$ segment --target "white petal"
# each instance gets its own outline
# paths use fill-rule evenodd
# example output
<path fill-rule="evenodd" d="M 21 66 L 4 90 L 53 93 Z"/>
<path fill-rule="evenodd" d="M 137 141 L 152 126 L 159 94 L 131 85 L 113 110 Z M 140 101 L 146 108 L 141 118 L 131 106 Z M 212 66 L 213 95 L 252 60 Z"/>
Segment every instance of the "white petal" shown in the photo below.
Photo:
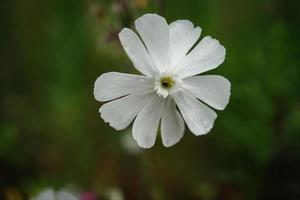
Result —
<path fill-rule="evenodd" d="M 179 67 L 176 73 L 180 75 L 183 78 L 196 75 L 201 73 L 215 68 L 219 66 L 223 62 L 225 58 L 226 50 L 219 42 L 218 40 L 214 39 L 209 36 L 208 36 L 204 38 L 203 38 L 199 44 L 193 49 L 191 51 L 179 64 Z"/>
<path fill-rule="evenodd" d="M 124 28 L 119 34 L 120 41 L 129 58 L 131 59 L 135 68 L 145 75 L 148 76 L 153 76 L 153 72 L 154 72 L 151 61 L 150 57 L 145 47 L 139 37 L 131 30 L 127 28 Z"/>
<path fill-rule="evenodd" d="M 62 191 L 60 191 L 59 193 L 58 191 L 57 198 L 58 196 L 57 200 L 77 200 L 79 199 L 72 194 L 68 192 Z"/>
<path fill-rule="evenodd" d="M 121 130 L 126 128 L 133 120 L 136 116 L 143 108 L 147 103 L 151 101 L 151 100 L 155 94 L 153 93 L 135 93 L 137 94 L 132 94 L 122 98 L 115 100 L 114 100 L 103 105 L 99 110 L 104 121 L 109 123 L 109 125 L 117 130 Z"/>
<path fill-rule="evenodd" d="M 164 114 L 163 114 L 161 122 L 161 135 L 163 144 L 165 147 L 169 147 L 175 145 L 183 136 L 185 127 L 184 122 L 179 112 L 177 111 L 175 103 L 173 100 L 168 99 L 166 103 Z"/>
<path fill-rule="evenodd" d="M 136 20 L 135 23 L 136 28 L 146 46 L 147 49 L 154 63 L 158 70 L 163 70 L 167 68 L 168 67 L 169 49 L 169 28 L 167 23 L 165 19 L 162 17 L 156 14 L 146 14 Z"/>
<path fill-rule="evenodd" d="M 183 86 L 190 94 L 216 109 L 222 110 L 225 108 L 229 101 L 230 93 L 230 87 L 231 85 L 229 81 L 225 78 L 221 76 L 213 75 L 207 75 L 203 76 L 197 76 L 191 77 L 184 79 L 183 84 Z"/>
<path fill-rule="evenodd" d="M 143 109 L 138 115 L 134 122 L 132 130 L 134 139 L 137 141 L 138 145 L 144 148 L 149 148 L 153 146 L 155 142 L 158 127 L 159 123 L 163 110 L 164 106 L 164 102 L 165 100 L 161 97 L 156 95 L 149 104 L 146 105 Z"/>
<path fill-rule="evenodd" d="M 170 65 L 171 67 L 175 67 L 178 63 L 187 53 L 196 42 L 199 38 L 201 33 L 201 28 L 199 27 L 194 28 L 194 27 L 193 23 L 188 20 L 178 20 L 173 22 L 169 25 L 170 33 Z"/>
<path fill-rule="evenodd" d="M 30 199 L 32 200 L 56 200 L 56 199 L 55 195 L 56 197 L 54 190 L 49 188 L 50 189 L 47 189 L 43 191 L 37 196 L 33 198 Z"/>
<path fill-rule="evenodd" d="M 212 128 L 217 115 L 214 111 L 190 95 L 182 92 L 178 92 L 175 97 L 175 100 L 178 107 L 185 121 L 191 132 L 198 136 L 198 135 L 202 135 L 208 133 Z"/>
<path fill-rule="evenodd" d="M 110 73 L 105 73 L 98 77 L 95 83 L 94 88 L 94 95 L 96 100 L 101 101 L 108 101 L 114 99 L 133 93 L 144 91 L 153 87 L 149 79 L 143 76 L 129 74 L 114 72 L 108 72 Z"/>

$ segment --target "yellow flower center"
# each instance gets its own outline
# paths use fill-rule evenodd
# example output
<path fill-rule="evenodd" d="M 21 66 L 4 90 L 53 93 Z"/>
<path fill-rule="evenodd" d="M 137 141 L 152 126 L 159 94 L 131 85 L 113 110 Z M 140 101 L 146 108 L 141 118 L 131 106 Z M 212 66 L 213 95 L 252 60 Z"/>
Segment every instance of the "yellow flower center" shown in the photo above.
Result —
<path fill-rule="evenodd" d="M 169 76 L 167 76 L 162 78 L 161 77 L 160 83 L 163 88 L 168 89 L 172 88 L 175 83 L 173 79 Z"/>

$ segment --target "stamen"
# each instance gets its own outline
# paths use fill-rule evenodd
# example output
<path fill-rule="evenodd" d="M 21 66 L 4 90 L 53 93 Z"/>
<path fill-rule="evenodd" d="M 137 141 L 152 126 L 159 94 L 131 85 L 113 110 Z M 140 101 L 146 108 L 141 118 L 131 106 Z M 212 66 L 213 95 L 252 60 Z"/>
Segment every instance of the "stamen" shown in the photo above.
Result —
<path fill-rule="evenodd" d="M 172 88 L 175 83 L 173 79 L 171 77 L 167 76 L 162 78 L 161 77 L 160 83 L 163 88 L 168 89 Z"/>

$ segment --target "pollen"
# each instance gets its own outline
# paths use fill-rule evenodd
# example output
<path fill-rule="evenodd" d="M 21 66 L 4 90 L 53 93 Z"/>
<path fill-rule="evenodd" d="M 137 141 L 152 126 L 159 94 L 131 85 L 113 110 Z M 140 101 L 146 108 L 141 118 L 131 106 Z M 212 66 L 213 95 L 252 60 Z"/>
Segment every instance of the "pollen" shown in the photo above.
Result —
<path fill-rule="evenodd" d="M 160 83 L 163 88 L 168 89 L 172 88 L 175 83 L 173 79 L 169 76 L 167 76 L 162 78 L 161 77 Z"/>

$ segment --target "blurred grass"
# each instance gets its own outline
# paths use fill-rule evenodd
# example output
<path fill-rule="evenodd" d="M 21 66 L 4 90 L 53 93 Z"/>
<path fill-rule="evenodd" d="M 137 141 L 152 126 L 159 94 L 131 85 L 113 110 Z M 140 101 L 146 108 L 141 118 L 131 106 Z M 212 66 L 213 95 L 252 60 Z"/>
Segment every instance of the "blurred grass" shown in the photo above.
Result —
<path fill-rule="evenodd" d="M 127 199 L 201 199 L 205 200 L 220 199 L 299 199 L 300 192 L 292 189 L 300 186 L 299 164 L 300 98 L 300 86 L 298 82 L 300 73 L 299 47 L 300 17 L 298 10 L 300 3 L 292 0 L 192 0 L 182 1 L 178 0 L 166 1 L 165 8 L 165 16 L 169 22 L 179 19 L 188 19 L 203 28 L 203 35 L 210 35 L 220 40 L 227 50 L 226 62 L 215 70 L 207 73 L 225 75 L 232 83 L 232 94 L 230 103 L 224 112 L 220 112 L 212 133 L 202 137 L 196 137 L 186 131 L 185 137 L 174 148 L 165 149 L 158 138 L 155 147 L 133 156 L 121 145 L 124 134 L 116 131 L 103 122 L 98 113 L 99 103 L 95 101 L 92 93 L 94 81 L 101 73 L 111 71 L 136 72 L 119 43 L 117 33 L 124 27 L 132 26 L 134 19 L 147 12 L 158 12 L 158 2 L 149 0 L 114 1 L 106 0 L 42 0 L 8 0 L 1 3 L 0 21 L 1 57 L 0 79 L 1 83 L 0 160 L 0 186 L 3 195 L 6 188 L 15 187 L 24 194 L 30 195 L 43 188 L 51 185 L 58 188 L 70 183 L 74 183 L 84 190 L 95 190 L 101 195 L 107 187 L 119 187 Z"/>

